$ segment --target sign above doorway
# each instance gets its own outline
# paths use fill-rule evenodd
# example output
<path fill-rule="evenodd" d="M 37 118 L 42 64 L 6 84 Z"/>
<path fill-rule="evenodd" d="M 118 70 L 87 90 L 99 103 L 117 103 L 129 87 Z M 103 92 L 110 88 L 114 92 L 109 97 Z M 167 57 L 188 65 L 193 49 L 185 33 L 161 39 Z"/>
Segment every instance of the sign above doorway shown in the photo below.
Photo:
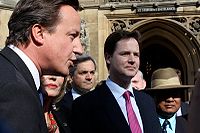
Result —
<path fill-rule="evenodd" d="M 136 9 L 136 13 L 153 13 L 168 12 L 176 12 L 177 10 L 177 8 L 175 7 L 137 7 Z"/>

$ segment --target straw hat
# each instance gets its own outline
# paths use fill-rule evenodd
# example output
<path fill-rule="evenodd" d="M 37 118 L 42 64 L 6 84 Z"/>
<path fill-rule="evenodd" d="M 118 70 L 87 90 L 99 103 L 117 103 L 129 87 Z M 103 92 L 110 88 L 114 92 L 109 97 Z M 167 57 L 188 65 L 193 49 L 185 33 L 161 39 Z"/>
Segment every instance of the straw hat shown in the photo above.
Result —
<path fill-rule="evenodd" d="M 151 79 L 151 88 L 148 88 L 148 90 L 158 90 L 175 89 L 187 89 L 195 86 L 193 85 L 181 85 L 179 76 L 178 75 L 175 70 L 176 69 L 170 68 L 160 68 L 162 69 L 157 69 L 157 70 L 153 72 Z"/>

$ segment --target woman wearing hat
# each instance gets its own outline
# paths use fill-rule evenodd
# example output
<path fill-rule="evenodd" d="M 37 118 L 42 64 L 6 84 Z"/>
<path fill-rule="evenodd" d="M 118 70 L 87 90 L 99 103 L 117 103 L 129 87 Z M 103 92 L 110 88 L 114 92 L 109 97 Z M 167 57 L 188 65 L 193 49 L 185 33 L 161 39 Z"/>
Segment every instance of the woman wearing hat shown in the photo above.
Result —
<path fill-rule="evenodd" d="M 185 116 L 177 116 L 176 114 L 179 109 L 181 106 L 181 99 L 184 95 L 184 91 L 189 88 L 193 87 L 193 85 L 181 85 L 179 77 L 174 68 L 161 68 L 153 72 L 151 80 L 151 88 L 146 91 L 151 95 L 152 95 L 155 100 L 156 105 L 157 109 L 157 113 L 162 127 L 163 133 L 186 133 L 187 131 L 187 122 L 185 118 Z"/>

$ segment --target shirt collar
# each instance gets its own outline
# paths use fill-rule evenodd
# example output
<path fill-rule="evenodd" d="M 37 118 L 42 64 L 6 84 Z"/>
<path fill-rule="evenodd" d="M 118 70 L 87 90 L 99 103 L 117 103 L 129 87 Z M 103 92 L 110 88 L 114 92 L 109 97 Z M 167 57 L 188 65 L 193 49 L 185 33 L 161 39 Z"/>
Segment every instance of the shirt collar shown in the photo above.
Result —
<path fill-rule="evenodd" d="M 176 114 L 174 114 L 173 117 L 172 117 L 168 119 L 167 119 L 170 123 L 171 124 L 167 126 L 173 131 L 175 131 L 176 125 Z M 159 117 L 159 119 L 162 126 L 163 124 L 165 120 L 165 119 Z"/>
<path fill-rule="evenodd" d="M 73 87 L 71 90 L 73 98 L 74 101 L 77 97 L 81 96 L 81 95 L 77 93 L 74 89 Z"/>
<path fill-rule="evenodd" d="M 39 72 L 35 65 L 32 61 L 25 53 L 15 46 L 13 45 L 8 45 L 8 47 L 12 49 L 23 61 L 26 65 L 31 73 L 32 76 L 34 80 L 37 90 L 39 89 L 40 85 L 40 79 Z"/>
<path fill-rule="evenodd" d="M 117 99 L 123 96 L 124 92 L 128 90 L 128 92 L 129 90 L 132 94 L 134 98 L 133 88 L 132 90 L 131 83 L 129 85 L 127 89 L 121 87 L 117 84 L 111 80 L 110 80 L 109 76 L 106 81 L 106 83 L 109 88 L 113 94 L 116 94 L 114 95 L 116 99 Z"/>

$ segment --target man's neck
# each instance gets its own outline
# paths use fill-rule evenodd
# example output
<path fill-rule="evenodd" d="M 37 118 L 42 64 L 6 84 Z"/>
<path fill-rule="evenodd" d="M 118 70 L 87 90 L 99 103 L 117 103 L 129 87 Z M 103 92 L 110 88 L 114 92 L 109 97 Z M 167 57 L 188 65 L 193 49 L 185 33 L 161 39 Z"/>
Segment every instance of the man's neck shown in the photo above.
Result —
<path fill-rule="evenodd" d="M 82 95 L 90 91 L 88 90 L 82 89 L 72 85 L 72 86 L 74 90 L 75 91 L 79 94 Z"/>
<path fill-rule="evenodd" d="M 157 111 L 158 114 L 160 118 L 165 119 L 169 119 L 174 116 L 176 112 L 174 113 L 169 113 L 161 111 Z"/>
<path fill-rule="evenodd" d="M 109 76 L 109 79 L 120 86 L 121 87 L 127 89 L 129 86 L 131 82 L 131 77 L 130 80 L 119 79 L 111 76 Z"/>

